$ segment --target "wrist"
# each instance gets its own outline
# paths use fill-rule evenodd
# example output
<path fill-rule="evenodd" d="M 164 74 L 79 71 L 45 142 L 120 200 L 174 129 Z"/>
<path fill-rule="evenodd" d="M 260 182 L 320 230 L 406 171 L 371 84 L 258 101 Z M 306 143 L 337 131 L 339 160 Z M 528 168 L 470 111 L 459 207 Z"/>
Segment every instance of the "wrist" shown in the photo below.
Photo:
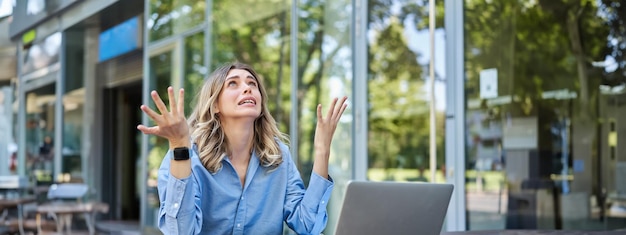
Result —
<path fill-rule="evenodd" d="M 183 139 L 185 140 L 179 139 L 181 140 L 170 140 L 169 142 L 169 146 L 172 150 L 176 148 L 185 147 L 189 148 L 191 147 L 190 140 L 188 139 Z"/>

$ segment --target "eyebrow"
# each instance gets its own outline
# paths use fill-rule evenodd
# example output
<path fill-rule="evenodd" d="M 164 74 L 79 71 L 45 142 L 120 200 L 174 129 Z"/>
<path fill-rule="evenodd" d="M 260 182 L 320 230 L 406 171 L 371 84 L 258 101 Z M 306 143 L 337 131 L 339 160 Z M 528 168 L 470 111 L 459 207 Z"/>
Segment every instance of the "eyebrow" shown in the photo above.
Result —
<path fill-rule="evenodd" d="M 239 78 L 241 77 L 238 75 L 232 75 L 234 76 L 227 77 L 226 80 L 234 79 Z M 249 79 L 252 79 L 256 81 L 256 78 L 250 75 L 245 78 Z"/>

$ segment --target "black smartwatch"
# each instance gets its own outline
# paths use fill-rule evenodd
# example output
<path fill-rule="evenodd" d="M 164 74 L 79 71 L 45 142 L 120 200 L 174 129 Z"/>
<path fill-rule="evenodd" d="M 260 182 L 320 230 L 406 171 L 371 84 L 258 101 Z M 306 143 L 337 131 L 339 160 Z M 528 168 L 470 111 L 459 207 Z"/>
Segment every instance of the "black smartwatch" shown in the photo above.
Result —
<path fill-rule="evenodd" d="M 177 147 L 179 148 L 175 148 L 173 151 L 174 160 L 179 161 L 183 160 L 187 160 L 190 158 L 189 149 L 190 148 L 184 147 Z"/>

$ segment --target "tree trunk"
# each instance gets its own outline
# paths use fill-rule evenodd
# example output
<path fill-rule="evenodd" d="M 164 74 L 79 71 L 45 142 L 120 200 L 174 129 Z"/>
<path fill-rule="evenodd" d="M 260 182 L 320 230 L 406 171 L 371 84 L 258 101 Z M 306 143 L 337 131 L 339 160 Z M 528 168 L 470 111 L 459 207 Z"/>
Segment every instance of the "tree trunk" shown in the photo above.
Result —
<path fill-rule="evenodd" d="M 579 113 L 582 120 L 587 121 L 591 120 L 589 102 L 590 94 L 589 96 L 588 74 L 585 62 L 586 55 L 585 54 L 582 47 L 581 37 L 579 29 L 579 19 L 584 7 L 579 6 L 571 8 L 570 9 L 567 14 L 567 18 L 566 22 L 567 26 L 567 31 L 569 35 L 572 51 L 576 59 L 578 79 L 580 86 L 580 98 L 579 96 L 580 106 Z"/>

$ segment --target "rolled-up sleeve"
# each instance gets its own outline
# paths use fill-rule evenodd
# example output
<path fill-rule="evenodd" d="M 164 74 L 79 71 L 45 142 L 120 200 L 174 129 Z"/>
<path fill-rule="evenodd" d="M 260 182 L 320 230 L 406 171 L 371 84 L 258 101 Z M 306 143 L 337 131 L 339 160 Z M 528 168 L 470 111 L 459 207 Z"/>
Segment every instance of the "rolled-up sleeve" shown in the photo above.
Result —
<path fill-rule="evenodd" d="M 158 173 L 158 191 L 160 204 L 158 226 L 161 231 L 165 234 L 199 234 L 202 224 L 202 220 L 201 205 L 199 185 L 193 171 L 189 177 L 182 179 L 178 179 L 170 174 L 170 161 L 172 153 L 169 150 L 162 163 Z M 192 157 L 196 154 L 192 153 Z"/>
<path fill-rule="evenodd" d="M 290 164 L 288 190 L 286 204 L 286 222 L 290 228 L 299 234 L 320 234 L 326 226 L 328 218 L 327 211 L 327 205 L 333 189 L 333 184 L 332 180 L 326 179 L 313 172 L 310 179 L 309 187 L 305 190 L 299 173 L 292 160 L 285 163 Z"/>

